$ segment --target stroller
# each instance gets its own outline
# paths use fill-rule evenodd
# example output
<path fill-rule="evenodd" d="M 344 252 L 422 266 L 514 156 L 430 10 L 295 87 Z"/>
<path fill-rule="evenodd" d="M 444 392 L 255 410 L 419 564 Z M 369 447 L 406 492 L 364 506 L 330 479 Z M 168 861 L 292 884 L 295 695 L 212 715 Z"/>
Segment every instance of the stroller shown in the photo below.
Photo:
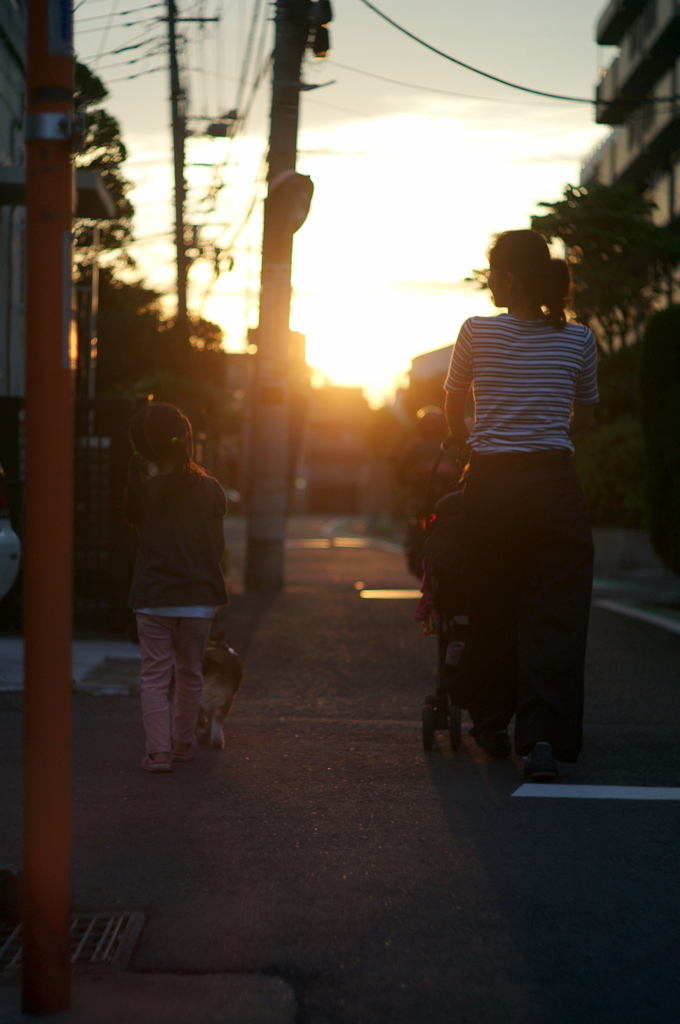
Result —
<path fill-rule="evenodd" d="M 422 713 L 422 739 L 424 751 L 432 751 L 435 730 L 448 730 L 452 750 L 457 751 L 461 744 L 461 706 L 464 700 L 460 664 L 467 637 L 468 619 L 466 608 L 464 560 L 464 543 L 462 535 L 462 497 L 463 485 L 459 481 L 452 491 L 439 499 L 432 515 L 428 515 L 427 532 L 424 546 L 423 579 L 423 596 L 416 617 L 422 621 L 425 633 L 437 635 L 438 649 L 437 686 L 435 694 L 426 696 Z M 448 438 L 441 446 L 440 459 L 453 441 Z M 436 462 L 432 470 L 432 479 L 437 470 Z M 459 456 L 459 467 L 462 462 L 462 451 Z"/>
<path fill-rule="evenodd" d="M 424 549 L 429 515 L 437 499 L 449 493 L 456 484 L 459 476 L 459 469 L 455 462 L 443 461 L 447 449 L 442 450 L 441 443 L 430 438 L 429 451 L 425 450 L 424 444 L 420 441 L 420 453 L 422 457 L 416 466 L 411 466 L 409 481 L 411 496 L 409 503 L 409 516 L 404 546 L 409 571 L 421 581 Z"/>

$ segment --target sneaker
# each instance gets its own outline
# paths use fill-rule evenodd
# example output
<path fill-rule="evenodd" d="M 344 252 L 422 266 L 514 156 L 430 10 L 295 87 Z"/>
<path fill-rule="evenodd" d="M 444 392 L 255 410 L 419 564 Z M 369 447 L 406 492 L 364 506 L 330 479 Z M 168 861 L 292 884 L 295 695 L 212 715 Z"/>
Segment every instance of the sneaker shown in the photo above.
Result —
<path fill-rule="evenodd" d="M 537 742 L 531 754 L 525 758 L 524 771 L 525 777 L 535 782 L 553 782 L 557 779 L 558 773 L 557 762 L 549 742 Z"/>
<path fill-rule="evenodd" d="M 472 737 L 477 745 L 490 757 L 496 759 L 501 759 L 509 757 L 511 752 L 511 744 L 509 736 L 506 731 L 494 732 L 487 731 L 479 734 Z"/>

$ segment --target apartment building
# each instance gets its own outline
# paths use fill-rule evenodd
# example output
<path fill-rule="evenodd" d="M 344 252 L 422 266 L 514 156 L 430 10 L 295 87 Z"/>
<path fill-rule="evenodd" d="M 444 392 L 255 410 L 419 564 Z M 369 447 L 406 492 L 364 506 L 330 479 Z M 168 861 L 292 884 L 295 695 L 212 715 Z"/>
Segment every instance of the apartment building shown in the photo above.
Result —
<path fill-rule="evenodd" d="M 656 204 L 654 219 L 657 224 L 680 229 L 680 0 L 610 0 L 597 24 L 596 37 L 599 45 L 619 47 L 619 53 L 604 74 L 596 92 L 596 122 L 612 126 L 612 133 L 584 164 L 580 182 L 586 186 L 594 182 L 609 184 L 622 180 L 631 182 L 642 193 Z"/>
<path fill-rule="evenodd" d="M 22 398 L 25 393 L 25 181 L 24 118 L 26 99 L 26 30 L 27 0 L 0 0 L 0 397 Z M 94 222 L 115 217 L 115 205 L 101 177 L 94 171 L 76 170 L 76 217 Z"/>

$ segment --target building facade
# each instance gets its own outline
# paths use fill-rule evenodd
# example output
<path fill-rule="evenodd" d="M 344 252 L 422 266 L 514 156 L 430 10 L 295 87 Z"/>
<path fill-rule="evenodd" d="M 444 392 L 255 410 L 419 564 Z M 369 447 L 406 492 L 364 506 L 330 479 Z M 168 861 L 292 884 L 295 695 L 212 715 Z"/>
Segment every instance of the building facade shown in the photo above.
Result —
<path fill-rule="evenodd" d="M 417 410 L 424 406 L 433 405 L 443 409 L 445 399 L 444 384 L 447 376 L 453 345 L 448 345 L 442 348 L 421 354 L 413 358 L 408 375 L 408 386 L 398 389 L 392 409 L 399 419 L 407 428 L 414 429 Z"/>
<path fill-rule="evenodd" d="M 366 490 L 369 480 L 368 434 L 370 419 L 370 410 L 361 388 L 327 385 L 320 388 L 311 389 L 301 450 L 297 466 L 297 510 L 310 513 L 357 514 L 366 511 Z"/>
<path fill-rule="evenodd" d="M 26 0 L 3 0 L 0 4 L 0 396 L 22 396 L 25 390 L 24 327 L 24 305 L 25 208 L 15 186 L 17 170 L 24 167 L 23 126 L 25 99 Z"/>
<path fill-rule="evenodd" d="M 598 123 L 612 125 L 612 133 L 587 161 L 582 171 L 581 183 L 586 186 L 595 182 L 608 185 L 618 181 L 630 181 L 640 193 L 657 205 L 652 217 L 658 225 L 680 229 L 680 0 L 610 0 L 597 25 L 597 41 L 600 45 L 619 47 L 619 53 L 604 74 L 596 92 L 596 119 Z"/>

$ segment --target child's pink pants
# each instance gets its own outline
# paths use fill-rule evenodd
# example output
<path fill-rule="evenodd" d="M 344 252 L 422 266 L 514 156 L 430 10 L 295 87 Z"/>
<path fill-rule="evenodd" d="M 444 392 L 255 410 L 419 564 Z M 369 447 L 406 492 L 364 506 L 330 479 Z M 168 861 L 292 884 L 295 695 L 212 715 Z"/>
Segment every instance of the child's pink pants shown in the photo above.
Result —
<path fill-rule="evenodd" d="M 190 743 L 195 734 L 202 692 L 202 662 L 212 620 L 207 618 L 159 616 L 137 612 L 136 618 L 141 649 L 141 701 L 147 753 L 169 752 L 172 748 L 172 740 L 179 744 Z M 169 710 L 169 688 L 174 668 L 175 679 L 174 710 L 171 732 Z"/>

